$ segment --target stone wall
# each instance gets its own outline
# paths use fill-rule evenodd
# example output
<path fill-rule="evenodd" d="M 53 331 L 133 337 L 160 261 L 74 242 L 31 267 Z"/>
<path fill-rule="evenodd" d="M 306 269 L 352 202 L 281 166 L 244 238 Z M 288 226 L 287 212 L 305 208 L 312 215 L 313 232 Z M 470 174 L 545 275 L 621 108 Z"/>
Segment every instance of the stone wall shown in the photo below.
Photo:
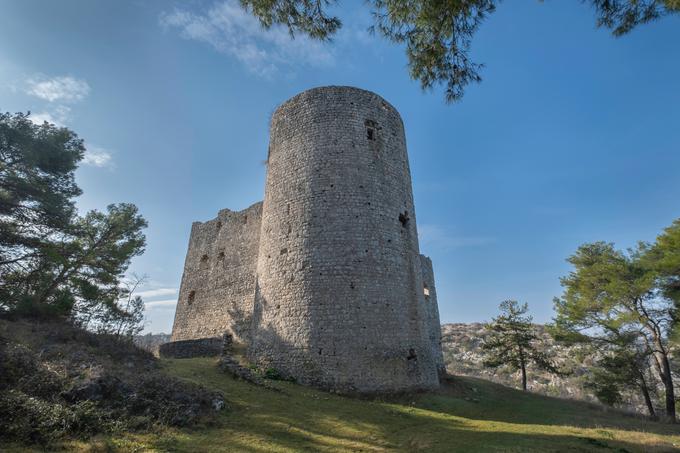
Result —
<path fill-rule="evenodd" d="M 423 280 L 423 291 L 425 298 L 425 302 L 427 317 L 427 329 L 429 336 L 429 342 L 432 350 L 432 354 L 435 358 L 438 370 L 441 373 L 445 372 L 445 365 L 442 350 L 442 342 L 441 329 L 436 288 L 435 284 L 434 273 L 431 259 L 424 255 L 420 255 L 421 269 Z"/>
<path fill-rule="evenodd" d="M 394 108 L 374 93 L 349 87 L 326 87 L 303 92 L 278 108 L 272 117 L 267 176 L 257 272 L 258 277 L 251 358 L 263 367 L 272 367 L 305 383 L 331 388 L 369 392 L 432 388 L 438 386 L 437 367 L 441 359 L 433 354 L 428 310 L 423 292 L 423 280 L 404 131 L 400 116 Z"/>
<path fill-rule="evenodd" d="M 159 345 L 159 356 L 166 358 L 177 358 L 206 357 L 221 356 L 224 342 L 222 337 L 216 337 L 212 338 L 202 338 L 198 339 L 174 341 Z"/>
<path fill-rule="evenodd" d="M 260 230 L 262 203 L 259 202 L 244 210 L 236 213 L 227 209 L 221 210 L 215 219 L 205 222 L 195 222 L 192 227 L 172 333 L 172 341 L 220 336 L 226 332 L 231 333 L 237 342 L 247 343 L 251 321 L 255 288 L 255 276 Z"/>

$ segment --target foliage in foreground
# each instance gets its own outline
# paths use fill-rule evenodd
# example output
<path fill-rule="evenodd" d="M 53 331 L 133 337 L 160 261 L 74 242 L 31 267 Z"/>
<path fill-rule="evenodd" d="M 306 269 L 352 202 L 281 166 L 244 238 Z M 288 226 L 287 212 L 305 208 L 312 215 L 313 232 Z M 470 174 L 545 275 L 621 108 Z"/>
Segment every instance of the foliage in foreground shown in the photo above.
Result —
<path fill-rule="evenodd" d="M 459 100 L 470 83 L 479 82 L 481 65 L 472 61 L 469 56 L 473 36 L 486 18 L 495 11 L 501 0 L 368 0 L 374 20 L 371 30 L 376 31 L 393 42 L 405 45 L 411 78 L 420 81 L 423 90 L 444 84 L 446 100 L 450 102 Z M 332 0 L 240 0 L 241 4 L 260 20 L 261 24 L 268 28 L 275 24 L 283 24 L 292 34 L 303 33 L 315 39 L 330 40 L 342 25 L 339 18 L 328 13 L 329 6 L 337 2 Z M 581 3 L 589 4 L 595 11 L 597 25 L 612 30 L 613 36 L 621 36 L 640 25 L 680 12 L 680 0 L 585 0 Z"/>
<path fill-rule="evenodd" d="M 145 237 L 142 231 L 147 225 L 135 206 L 127 203 L 109 205 L 104 213 L 94 210 L 80 216 L 75 209 L 75 198 L 82 193 L 75 181 L 75 172 L 86 151 L 83 142 L 74 132 L 45 122 L 40 125 L 33 124 L 28 114 L 1 113 L 0 118 L 0 313 L 47 318 L 57 317 L 78 322 L 85 320 L 100 330 L 116 327 L 116 333 L 130 335 L 138 332 L 140 300 L 131 297 L 131 292 L 120 282 L 132 259 L 144 251 Z M 126 306 L 119 304 L 120 300 L 127 300 Z"/>
<path fill-rule="evenodd" d="M 0 440 L 32 444 L 48 445 L 62 438 L 87 437 L 100 433 L 143 430 L 167 426 L 186 426 L 212 415 L 214 404 L 223 405 L 222 395 L 170 377 L 159 368 L 156 360 L 148 353 L 113 335 L 94 334 L 62 323 L 49 323 L 9 322 L 0 320 Z"/>

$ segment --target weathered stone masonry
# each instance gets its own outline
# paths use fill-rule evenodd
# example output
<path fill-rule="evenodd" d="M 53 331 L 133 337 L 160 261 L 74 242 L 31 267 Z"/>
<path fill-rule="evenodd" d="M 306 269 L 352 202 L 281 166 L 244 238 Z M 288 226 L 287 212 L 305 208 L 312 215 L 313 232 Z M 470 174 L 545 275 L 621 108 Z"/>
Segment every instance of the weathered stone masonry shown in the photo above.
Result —
<path fill-rule="evenodd" d="M 403 125 L 397 110 L 374 93 L 350 87 L 325 87 L 305 91 L 281 105 L 272 116 L 265 199 L 242 212 L 220 211 L 217 219 L 193 225 L 173 330 L 173 341 L 220 336 L 225 330 L 247 346 L 250 359 L 261 367 L 271 367 L 304 383 L 344 391 L 378 392 L 433 388 L 438 385 L 438 371 L 443 368 L 437 300 L 431 261 L 420 254 Z"/>

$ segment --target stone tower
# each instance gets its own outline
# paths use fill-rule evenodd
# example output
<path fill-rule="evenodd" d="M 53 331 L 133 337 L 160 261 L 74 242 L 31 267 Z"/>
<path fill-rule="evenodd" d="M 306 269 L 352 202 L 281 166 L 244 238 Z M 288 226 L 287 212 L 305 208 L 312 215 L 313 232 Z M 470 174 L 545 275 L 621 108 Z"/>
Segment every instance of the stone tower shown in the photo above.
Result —
<path fill-rule="evenodd" d="M 225 230 L 224 220 L 205 228 L 212 235 L 204 239 L 203 224 L 193 225 L 172 340 L 202 338 L 228 330 L 248 345 L 249 358 L 262 368 L 272 368 L 303 383 L 345 391 L 376 392 L 436 388 L 442 366 L 439 319 L 431 260 L 419 254 L 418 238 L 403 124 L 398 112 L 377 94 L 350 87 L 325 87 L 308 90 L 283 103 L 275 112 L 271 121 L 267 176 L 264 203 L 247 209 L 258 214 L 247 218 L 261 223 L 257 232 L 245 224 L 231 225 Z M 234 264 L 231 275 L 224 275 L 227 267 L 210 268 L 211 253 Z M 243 216 L 229 211 L 229 217 L 220 212 L 219 218 Z M 225 259 L 225 255 L 237 252 L 238 259 Z M 236 246 L 239 237 L 250 243 Z M 229 312 L 248 314 L 234 316 Z"/>

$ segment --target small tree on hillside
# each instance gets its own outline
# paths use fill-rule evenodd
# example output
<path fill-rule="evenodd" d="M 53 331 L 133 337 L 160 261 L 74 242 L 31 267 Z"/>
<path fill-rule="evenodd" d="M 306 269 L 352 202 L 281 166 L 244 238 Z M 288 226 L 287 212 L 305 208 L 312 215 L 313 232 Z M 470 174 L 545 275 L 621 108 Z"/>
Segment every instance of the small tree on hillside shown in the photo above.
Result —
<path fill-rule="evenodd" d="M 537 347 L 541 340 L 537 334 L 530 315 L 526 315 L 528 308 L 526 303 L 521 304 L 514 300 L 505 300 L 499 306 L 501 313 L 498 317 L 494 318 L 492 323 L 484 325 L 489 335 L 482 345 L 482 349 L 487 353 L 484 362 L 485 366 L 494 368 L 506 365 L 515 371 L 520 369 L 522 389 L 527 391 L 527 365 L 531 364 L 537 367 L 554 373 L 558 373 L 557 369 L 542 351 Z"/>

